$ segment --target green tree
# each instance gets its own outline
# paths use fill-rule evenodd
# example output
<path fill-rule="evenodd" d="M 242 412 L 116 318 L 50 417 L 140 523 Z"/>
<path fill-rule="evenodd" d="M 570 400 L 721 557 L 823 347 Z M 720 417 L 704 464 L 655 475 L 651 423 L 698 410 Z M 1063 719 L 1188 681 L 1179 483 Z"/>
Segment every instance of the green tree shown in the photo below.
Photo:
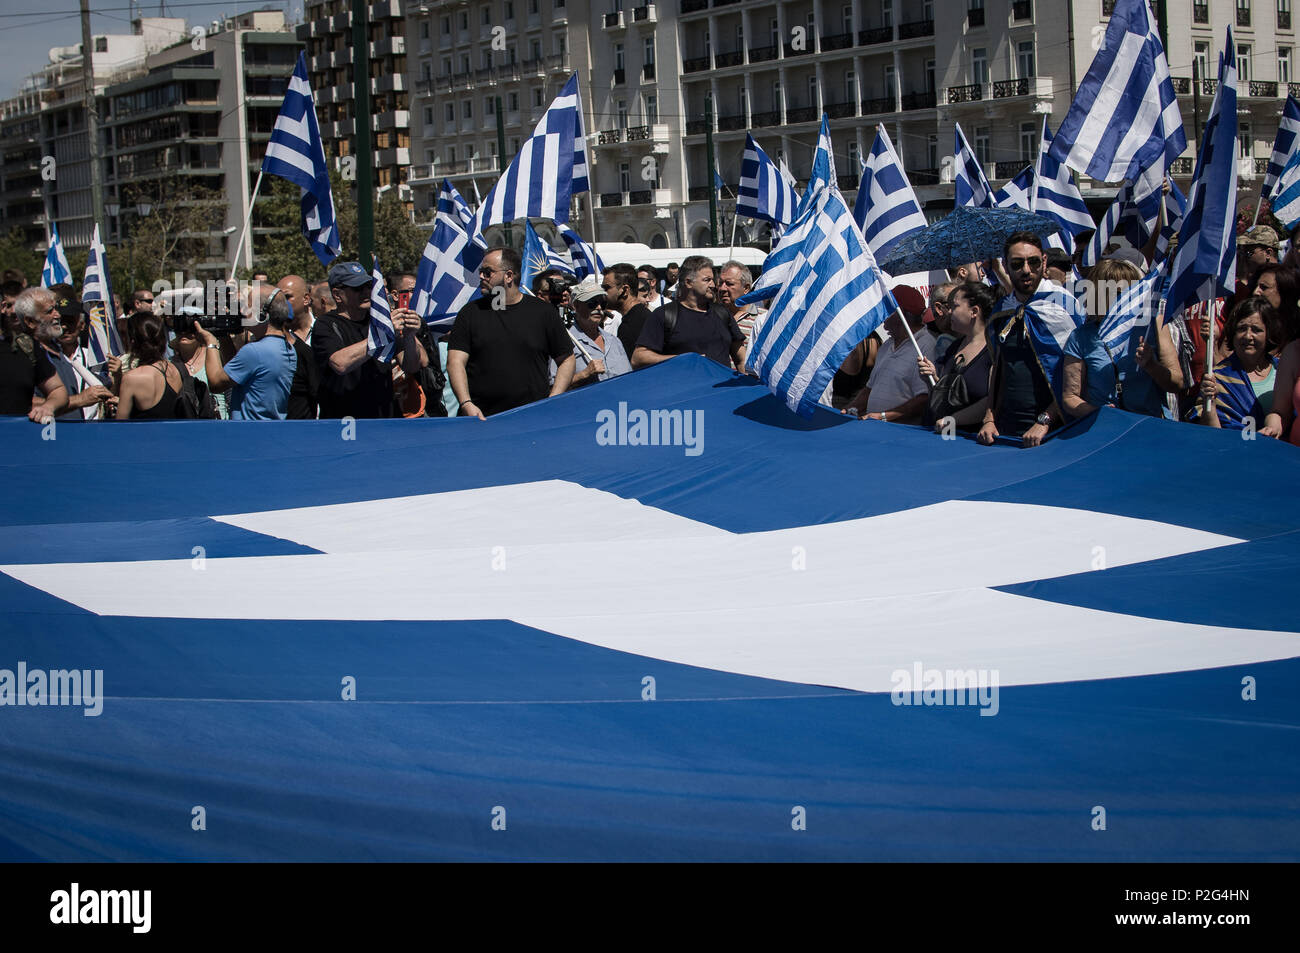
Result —
<path fill-rule="evenodd" d="M 14 268 L 21 270 L 31 286 L 39 284 L 45 257 L 36 250 L 35 246 L 29 243 L 20 228 L 14 228 L 0 238 L 0 270 Z"/>

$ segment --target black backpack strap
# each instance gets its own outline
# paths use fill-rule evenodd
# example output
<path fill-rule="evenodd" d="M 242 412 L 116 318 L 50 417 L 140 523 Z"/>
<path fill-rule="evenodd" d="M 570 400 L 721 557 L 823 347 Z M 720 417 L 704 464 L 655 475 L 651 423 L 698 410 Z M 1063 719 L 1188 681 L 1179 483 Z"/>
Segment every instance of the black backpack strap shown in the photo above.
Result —
<path fill-rule="evenodd" d="M 675 327 L 678 315 L 678 305 L 676 301 L 673 301 L 664 306 L 663 324 L 664 332 L 664 348 L 666 353 L 668 348 L 670 338 Z"/>

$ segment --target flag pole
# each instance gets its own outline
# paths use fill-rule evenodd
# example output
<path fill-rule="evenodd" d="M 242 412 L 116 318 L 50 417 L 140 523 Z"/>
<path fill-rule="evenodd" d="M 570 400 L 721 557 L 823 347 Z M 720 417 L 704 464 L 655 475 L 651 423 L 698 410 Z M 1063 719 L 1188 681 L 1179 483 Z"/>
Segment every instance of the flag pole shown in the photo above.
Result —
<path fill-rule="evenodd" d="M 903 325 L 907 331 L 910 340 L 917 354 L 918 358 L 924 358 L 925 356 L 921 350 L 909 323 L 900 308 L 896 308 L 893 314 L 897 314 L 902 320 Z M 937 386 L 937 381 L 933 375 L 929 375 L 929 379 L 931 386 Z"/>
<path fill-rule="evenodd" d="M 735 237 L 738 217 L 733 208 L 733 220 L 731 229 L 729 253 L 728 254 L 728 260 L 730 260 L 734 257 Z"/>
<path fill-rule="evenodd" d="M 239 259 L 248 236 L 251 222 L 251 214 L 263 180 L 264 171 L 260 170 L 249 204 L 248 210 L 232 262 L 229 280 L 234 281 Z"/>
<path fill-rule="evenodd" d="M 573 333 L 571 328 L 566 325 L 565 330 L 573 344 L 579 348 L 588 364 L 590 364 L 592 360 L 589 352 L 586 348 L 576 337 Z"/>
<path fill-rule="evenodd" d="M 1263 201 L 1263 195 L 1261 191 L 1261 195 L 1257 202 L 1256 207 L 1251 227 L 1252 229 L 1257 225 L 1260 211 Z"/>

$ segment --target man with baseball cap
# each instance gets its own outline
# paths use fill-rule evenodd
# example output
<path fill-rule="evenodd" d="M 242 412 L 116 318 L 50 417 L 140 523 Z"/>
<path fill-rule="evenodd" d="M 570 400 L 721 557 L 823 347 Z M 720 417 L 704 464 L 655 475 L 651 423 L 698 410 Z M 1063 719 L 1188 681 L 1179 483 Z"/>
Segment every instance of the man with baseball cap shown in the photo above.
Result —
<path fill-rule="evenodd" d="M 1276 231 L 1269 226 L 1257 225 L 1247 230 L 1238 240 L 1238 264 L 1234 298 L 1240 298 L 1244 296 L 1256 272 L 1265 265 L 1277 263 L 1279 243 Z"/>
<path fill-rule="evenodd" d="M 391 368 L 369 355 L 368 346 L 372 276 L 358 261 L 333 263 L 326 277 L 337 309 L 327 314 L 317 314 L 312 334 L 312 349 L 320 374 L 318 395 L 321 418 L 388 418 L 396 415 Z M 393 308 L 390 316 L 398 338 L 397 346 L 402 369 L 408 378 L 414 378 L 430 359 L 415 337 L 422 319 L 410 309 Z"/>
<path fill-rule="evenodd" d="M 929 399 L 929 389 L 918 371 L 917 352 L 912 343 L 913 336 L 923 356 L 933 363 L 936 338 L 925 328 L 924 319 L 926 308 L 923 296 L 916 288 L 900 285 L 891 290 L 899 308 L 884 323 L 891 339 L 881 346 L 867 386 L 850 402 L 846 410 L 857 413 L 864 419 L 910 423 L 919 422 Z"/>
<path fill-rule="evenodd" d="M 595 276 L 589 276 L 569 290 L 574 309 L 574 325 L 567 329 L 574 344 L 575 370 L 570 389 L 576 388 L 598 380 L 602 381 L 630 372 L 632 368 L 622 343 L 614 333 L 603 332 L 605 291 Z M 550 373 L 553 381 L 556 370 L 555 362 L 551 360 Z"/>

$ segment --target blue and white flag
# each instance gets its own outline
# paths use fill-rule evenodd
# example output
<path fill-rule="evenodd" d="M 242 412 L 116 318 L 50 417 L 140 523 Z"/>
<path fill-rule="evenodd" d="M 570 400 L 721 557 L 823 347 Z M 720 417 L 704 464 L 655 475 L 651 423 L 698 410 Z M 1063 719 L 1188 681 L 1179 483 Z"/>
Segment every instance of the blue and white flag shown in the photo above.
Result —
<path fill-rule="evenodd" d="M 396 350 L 397 338 L 384 279 L 376 255 L 373 259 L 372 274 L 373 281 L 370 302 L 370 318 L 367 341 L 367 351 L 369 355 L 384 363 L 391 362 Z"/>
<path fill-rule="evenodd" d="M 736 215 L 765 220 L 775 224 L 788 224 L 793 221 L 795 210 L 799 200 L 798 195 L 781 170 L 765 153 L 750 134 L 747 138 L 746 147 L 743 156 L 736 210 Z"/>
<path fill-rule="evenodd" d="M 95 225 L 83 280 L 82 306 L 97 302 L 99 306 L 89 306 L 89 345 L 96 365 L 103 364 L 112 356 L 119 356 L 125 352 L 117 330 L 110 276 L 107 267 L 105 250 L 100 238 L 99 226 Z"/>
<path fill-rule="evenodd" d="M 838 188 L 833 148 L 830 135 L 828 114 L 823 113 L 818 140 L 814 155 L 808 182 L 795 210 L 795 217 L 798 218 L 807 207 L 813 204 L 819 192 L 831 188 Z"/>
<path fill-rule="evenodd" d="M 928 223 L 884 126 L 878 125 L 875 140 L 863 168 L 853 213 L 873 254 L 879 259 L 900 240 L 927 227 Z"/>
<path fill-rule="evenodd" d="M 1204 130 L 1179 244 L 1172 266 L 1165 318 L 1174 318 L 1192 304 L 1234 294 L 1237 238 L 1235 230 L 1237 173 L 1237 76 L 1235 50 L 1230 26 L 1224 50 L 1220 56 L 1218 86 Z"/>
<path fill-rule="evenodd" d="M 814 199 L 786 236 L 786 242 L 799 235 L 794 261 L 765 321 L 755 334 L 746 364 L 790 409 L 805 417 L 811 416 L 832 377 L 855 346 L 874 331 L 898 307 L 876 266 L 876 261 L 832 179 L 828 187 L 808 190 Z"/>
<path fill-rule="evenodd" d="M 305 236 L 320 261 L 327 267 L 338 255 L 341 247 L 326 161 L 308 78 L 305 51 L 300 53 L 269 141 L 261 168 L 263 173 L 278 176 L 298 185 L 302 191 L 301 201 L 302 227 Z"/>
<path fill-rule="evenodd" d="M 1186 149 L 1187 143 L 1164 49 L 1147 0 L 1117 0 L 1101 45 L 1062 122 L 1050 151 L 1053 158 L 1104 183 L 1137 178 L 1143 170 L 1157 165 L 1163 170 Z"/>
<path fill-rule="evenodd" d="M 534 131 L 493 187 L 477 212 L 475 229 L 481 233 L 490 225 L 508 222 L 521 218 L 542 218 L 557 222 L 568 222 L 572 195 L 588 190 L 587 164 L 576 78 L 574 74 L 540 119 Z"/>
<path fill-rule="evenodd" d="M 569 253 L 572 260 L 575 277 L 579 280 L 591 275 L 599 277 L 604 273 L 605 266 L 593 246 L 583 240 L 579 234 L 567 224 L 559 223 L 556 227 L 561 237 L 569 248 Z"/>
<path fill-rule="evenodd" d="M 1035 178 L 1033 165 L 1028 165 L 993 195 L 993 205 L 997 208 L 1016 208 L 1026 211 L 1032 211 Z"/>
<path fill-rule="evenodd" d="M 522 254 L 522 274 L 520 278 L 520 290 L 530 294 L 534 280 L 544 272 L 555 269 L 572 276 L 574 271 L 571 266 L 556 255 L 546 242 L 539 237 L 530 222 L 525 220 L 525 236 Z"/>
<path fill-rule="evenodd" d="M 1300 132 L 1300 103 L 1289 94 L 1279 123 L 1273 150 L 1267 167 L 1260 195 L 1265 199 L 1271 201 L 1282 191 L 1277 180 L 1290 159 L 1297 151 L 1297 136 Z"/>
<path fill-rule="evenodd" d="M 50 224 L 51 233 L 41 279 L 41 286 L 47 288 L 57 284 L 66 284 L 71 282 L 71 272 L 62 245 L 56 224 L 51 217 Z"/>
<path fill-rule="evenodd" d="M 1082 232 L 1095 228 L 1092 216 L 1083 200 L 1069 168 L 1050 155 L 1050 148 L 1053 138 L 1046 116 L 1043 116 L 1039 153 L 1034 172 L 1034 183 L 1030 210 L 1057 222 L 1061 227 L 1060 231 L 1049 236 L 1047 240 L 1049 245 L 1073 253 L 1074 237 Z"/>
<path fill-rule="evenodd" d="M 1112 361 L 1118 364 L 1128 356 L 1130 342 L 1135 339 L 1134 330 L 1143 329 L 1142 338 L 1150 341 L 1158 323 L 1156 319 L 1160 303 L 1160 294 L 1165 271 L 1162 263 L 1156 263 L 1140 281 L 1135 282 L 1117 298 L 1102 321 L 1099 330 L 1099 335 Z"/>
<path fill-rule="evenodd" d="M 1277 193 L 1273 201 L 1272 213 L 1288 231 L 1293 230 L 1300 222 L 1300 150 L 1295 150 L 1276 181 Z"/>
<path fill-rule="evenodd" d="M 726 189 L 725 183 L 718 169 L 716 156 L 715 158 L 713 172 L 713 180 L 714 188 L 720 193 Z"/>
<path fill-rule="evenodd" d="M 1118 190 L 1114 200 L 1097 226 L 1091 239 L 1080 258 L 1080 266 L 1085 269 L 1093 267 L 1103 257 L 1112 237 L 1117 231 L 1122 214 L 1132 199 L 1133 191 L 1133 183 L 1125 181 Z"/>
<path fill-rule="evenodd" d="M 769 299 L 778 294 L 783 284 L 792 273 L 802 243 L 811 229 L 815 218 L 805 210 L 804 214 L 779 235 L 773 232 L 773 245 L 763 264 L 763 269 L 750 291 L 735 299 L 738 304 L 745 305 Z"/>
<path fill-rule="evenodd" d="M 458 209 L 463 203 L 450 181 L 445 179 L 438 199 L 434 230 L 424 250 L 418 270 L 411 308 L 432 328 L 440 330 L 450 327 L 458 311 L 479 293 L 478 269 L 484 256 L 484 248 L 473 241 L 463 225 Z"/>
<path fill-rule="evenodd" d="M 955 139 L 954 154 L 955 176 L 955 206 L 993 207 L 993 191 L 980 162 L 968 143 L 959 125 L 955 123 Z"/>
<path fill-rule="evenodd" d="M 1071 333 L 1085 322 L 1087 315 L 1075 296 L 1060 284 L 1044 279 L 1024 306 L 1024 320 L 1031 346 L 1059 404 L 1062 400 L 1064 348 Z M 996 307 L 997 312 L 1020 309 L 1021 304 L 1014 294 L 1005 296 Z M 989 339 L 995 351 L 1001 341 L 995 333 Z"/>

